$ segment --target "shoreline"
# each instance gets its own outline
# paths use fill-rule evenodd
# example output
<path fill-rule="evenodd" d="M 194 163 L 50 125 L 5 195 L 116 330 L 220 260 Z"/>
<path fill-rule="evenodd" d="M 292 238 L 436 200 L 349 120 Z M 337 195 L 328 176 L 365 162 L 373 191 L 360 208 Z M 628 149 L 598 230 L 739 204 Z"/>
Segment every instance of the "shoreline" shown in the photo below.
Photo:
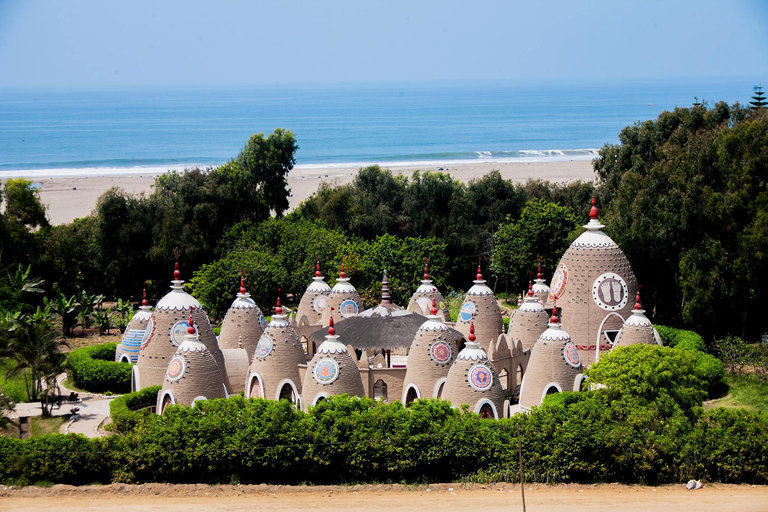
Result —
<path fill-rule="evenodd" d="M 150 172 L 92 174 L 41 176 L 38 171 L 13 171 L 13 176 L 1 173 L 2 179 L 23 177 L 39 184 L 41 201 L 46 205 L 49 220 L 52 225 L 71 223 L 75 218 L 87 216 L 95 208 L 98 198 L 111 187 L 118 187 L 132 194 L 150 194 L 156 177 L 162 174 L 179 170 L 165 167 L 163 172 L 157 170 Z M 463 163 L 437 163 L 405 165 L 380 165 L 396 174 L 411 176 L 415 171 L 426 172 L 444 172 L 465 183 L 482 177 L 494 170 L 498 170 L 503 178 L 522 184 L 531 179 L 539 179 L 559 183 L 566 183 L 574 181 L 593 181 L 595 177 L 591 159 L 573 159 L 569 160 L 494 161 L 480 160 Z M 361 167 L 353 163 L 349 167 L 305 164 L 294 167 L 287 176 L 289 192 L 289 210 L 296 208 L 301 202 L 308 198 L 326 181 L 336 186 L 350 183 Z"/>

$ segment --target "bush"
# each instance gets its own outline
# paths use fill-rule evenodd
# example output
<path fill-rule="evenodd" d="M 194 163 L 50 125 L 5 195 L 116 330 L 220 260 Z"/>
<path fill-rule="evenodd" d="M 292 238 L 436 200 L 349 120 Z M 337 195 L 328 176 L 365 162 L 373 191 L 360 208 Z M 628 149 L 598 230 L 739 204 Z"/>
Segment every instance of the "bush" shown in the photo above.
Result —
<path fill-rule="evenodd" d="M 157 395 L 163 386 L 157 385 L 145 388 L 137 392 L 129 393 L 114 399 L 110 404 L 110 415 L 112 422 L 105 427 L 107 430 L 121 434 L 125 434 L 129 432 L 147 416 L 150 414 L 148 407 L 155 406 L 157 399 Z"/>
<path fill-rule="evenodd" d="M 689 350 L 696 350 L 706 352 L 707 348 L 703 337 L 693 331 L 666 326 L 656 325 L 655 327 L 661 338 L 663 345 L 669 347 L 674 347 Z"/>
<path fill-rule="evenodd" d="M 696 359 L 696 374 L 705 381 L 707 390 L 709 396 L 713 396 L 721 391 L 724 386 L 723 381 L 725 374 L 725 368 L 722 362 L 716 357 L 707 353 L 707 349 L 705 341 L 702 336 L 693 331 L 657 325 L 656 328 L 665 346 L 685 350 L 691 351 L 694 355 Z"/>
<path fill-rule="evenodd" d="M 114 361 L 117 343 L 106 343 L 99 345 L 77 349 L 70 353 L 68 359 L 69 375 L 76 387 L 93 392 L 102 392 L 109 391 L 113 393 L 127 393 L 130 389 L 131 370 L 132 364 Z"/>

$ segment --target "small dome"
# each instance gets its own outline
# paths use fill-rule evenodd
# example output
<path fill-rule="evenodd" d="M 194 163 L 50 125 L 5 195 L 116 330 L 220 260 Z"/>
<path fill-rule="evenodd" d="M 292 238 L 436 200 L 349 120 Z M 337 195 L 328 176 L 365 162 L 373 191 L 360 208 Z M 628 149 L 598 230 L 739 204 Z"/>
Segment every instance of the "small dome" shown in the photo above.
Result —
<path fill-rule="evenodd" d="M 297 325 L 310 325 L 319 324 L 326 306 L 331 289 L 329 285 L 325 282 L 320 270 L 319 260 L 317 260 L 315 276 L 302 297 L 297 310 Z"/>
<path fill-rule="evenodd" d="M 449 322 L 451 321 L 449 309 L 445 299 L 434 285 L 428 274 L 428 265 L 425 263 L 423 278 L 420 285 L 409 300 L 407 309 L 413 312 L 425 316 L 429 316 L 432 304 L 433 298 L 444 321 Z"/>
<path fill-rule="evenodd" d="M 141 345 L 147 340 L 152 330 L 152 310 L 147 299 L 146 288 L 143 292 L 143 297 L 142 304 L 137 312 L 132 317 L 128 323 L 125 331 L 120 342 L 116 348 L 115 359 L 116 363 L 121 361 L 133 363 L 137 362 Z"/>
<path fill-rule="evenodd" d="M 497 419 L 504 416 L 504 393 L 497 371 L 485 352 L 476 341 L 474 330 L 474 325 L 470 323 L 469 340 L 465 347 L 458 355 L 450 369 L 447 376 L 443 398 L 451 402 L 454 407 L 459 407 L 463 404 L 468 404 L 471 411 L 478 413 L 482 416 Z"/>
<path fill-rule="evenodd" d="M 529 283 L 529 291 L 523 303 L 513 314 L 510 319 L 508 335 L 512 340 L 520 342 L 524 351 L 530 351 L 541 334 L 546 330 L 549 319 L 544 307 L 539 300 L 535 297 L 531 283 Z"/>
<path fill-rule="evenodd" d="M 523 410 L 540 405 L 546 395 L 554 392 L 573 391 L 578 391 L 581 381 L 582 365 L 578 350 L 567 332 L 562 329 L 557 316 L 557 310 L 555 306 L 548 329 L 543 332 L 532 349 L 527 369 L 522 380 L 520 391 L 520 406 Z"/>
<path fill-rule="evenodd" d="M 548 299 L 550 288 L 546 284 L 543 275 L 541 265 L 541 260 L 539 260 L 537 275 L 532 288 L 533 293 L 537 301 L 541 302 L 543 305 Z"/>
<path fill-rule="evenodd" d="M 262 334 L 267 322 L 262 312 L 252 299 L 245 287 L 243 270 L 241 277 L 240 290 L 225 316 L 222 322 L 219 338 L 219 344 L 222 349 L 233 349 L 242 347 L 247 352 L 249 362 L 252 357 L 259 339 Z"/>
<path fill-rule="evenodd" d="M 331 314 L 331 310 L 336 310 L 342 318 L 347 318 L 359 314 L 365 310 L 362 300 L 354 287 L 349 281 L 344 271 L 344 264 L 342 263 L 338 281 L 331 290 L 321 318 L 321 324 L 327 327 Z"/>
<path fill-rule="evenodd" d="M 467 294 L 459 313 L 455 328 L 467 337 L 469 333 L 470 323 L 474 320 L 478 343 L 483 350 L 487 351 L 492 343 L 496 342 L 499 335 L 503 333 L 503 319 L 495 297 L 492 290 L 486 285 L 481 272 L 480 265 L 478 265 L 477 278 Z"/>
<path fill-rule="evenodd" d="M 625 321 L 616 338 L 614 347 L 634 345 L 635 344 L 657 344 L 661 345 L 660 337 L 650 321 L 646 316 L 640 301 L 640 293 L 638 289 L 635 306 L 630 317 Z"/>
<path fill-rule="evenodd" d="M 317 352 L 307 366 L 302 387 L 302 406 L 304 410 L 326 397 L 345 394 L 352 396 L 365 396 L 361 375 L 354 358 L 349 354 L 345 345 L 339 341 L 339 337 L 335 333 L 332 316 L 330 316 L 328 334 L 325 340 L 318 348 Z"/>
<path fill-rule="evenodd" d="M 227 398 L 225 378 L 216 360 L 205 345 L 200 340 L 192 318 L 190 316 L 186 335 L 167 365 L 163 383 L 157 401 L 157 410 L 160 415 L 169 404 L 174 404 L 190 406 L 197 400 L 204 399 Z"/>

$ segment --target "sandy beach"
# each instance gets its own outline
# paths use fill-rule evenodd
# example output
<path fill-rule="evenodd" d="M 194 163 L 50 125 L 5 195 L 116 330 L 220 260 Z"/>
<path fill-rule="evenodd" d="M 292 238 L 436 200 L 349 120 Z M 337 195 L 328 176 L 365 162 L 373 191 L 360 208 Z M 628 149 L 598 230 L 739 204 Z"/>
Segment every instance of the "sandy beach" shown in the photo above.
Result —
<path fill-rule="evenodd" d="M 72 222 L 76 218 L 87 216 L 95 207 L 99 197 L 111 187 L 118 187 L 132 194 L 150 194 L 157 173 L 151 174 L 111 175 L 107 176 L 36 177 L 33 170 L 25 178 L 40 184 L 41 201 L 47 206 L 49 221 L 54 225 Z M 530 179 L 539 179 L 562 183 L 578 180 L 593 181 L 594 175 L 591 160 L 568 160 L 563 161 L 529 162 L 483 162 L 445 165 L 389 167 L 394 173 L 410 176 L 415 170 L 447 172 L 464 182 L 481 177 L 497 168 L 503 177 L 522 184 Z M 318 167 L 297 167 L 289 173 L 288 182 L 291 192 L 290 207 L 294 208 L 316 191 L 321 183 L 343 184 L 351 182 L 358 171 L 359 167 L 339 168 Z"/>

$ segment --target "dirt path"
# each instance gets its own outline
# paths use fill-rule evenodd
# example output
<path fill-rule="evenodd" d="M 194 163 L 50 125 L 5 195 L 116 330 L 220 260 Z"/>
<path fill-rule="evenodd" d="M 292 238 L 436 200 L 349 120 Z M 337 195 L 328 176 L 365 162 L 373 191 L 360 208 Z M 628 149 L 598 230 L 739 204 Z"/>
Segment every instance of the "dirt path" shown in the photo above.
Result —
<path fill-rule="evenodd" d="M 49 489 L 30 487 L 18 490 L 0 488 L 0 511 L 32 510 L 41 511 L 109 511 L 132 512 L 151 509 L 155 512 L 238 511 L 333 511 L 344 510 L 369 512 L 390 510 L 421 511 L 522 511 L 519 486 L 506 484 L 488 485 L 443 484 L 415 487 L 395 485 L 336 487 L 221 486 L 149 484 L 135 486 L 115 484 L 114 485 L 81 487 L 55 486 Z M 527 511 L 626 511 L 631 512 L 668 510 L 681 511 L 751 512 L 768 510 L 768 486 L 711 485 L 697 491 L 687 491 L 683 485 L 656 487 L 610 485 L 586 486 L 582 485 L 526 486 Z"/>

